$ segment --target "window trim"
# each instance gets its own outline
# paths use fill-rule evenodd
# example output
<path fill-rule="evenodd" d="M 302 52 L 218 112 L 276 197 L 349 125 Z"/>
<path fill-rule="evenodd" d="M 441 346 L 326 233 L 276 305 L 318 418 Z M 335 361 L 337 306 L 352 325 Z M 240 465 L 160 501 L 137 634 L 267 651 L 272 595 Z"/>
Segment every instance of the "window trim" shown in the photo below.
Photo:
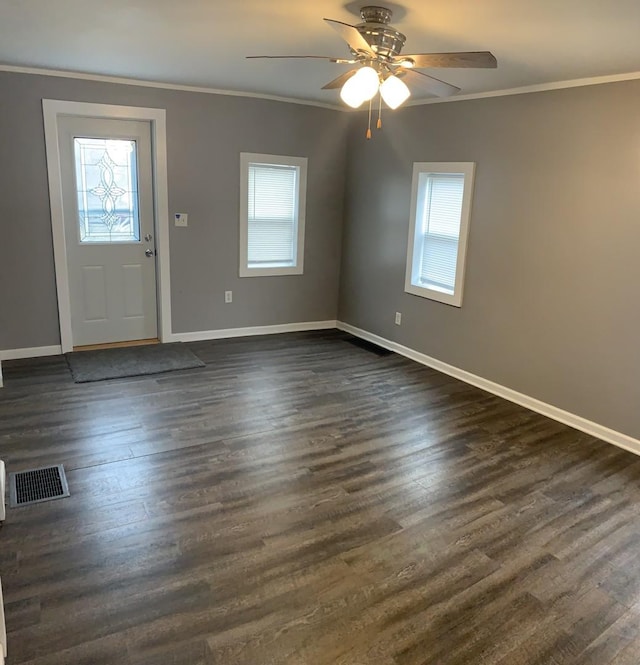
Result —
<path fill-rule="evenodd" d="M 461 308 L 462 303 L 469 225 L 474 186 L 475 162 L 415 162 L 413 168 L 413 173 L 411 195 L 411 206 L 406 265 L 405 284 L 405 292 Z M 420 256 L 416 256 L 417 245 L 416 241 L 419 231 L 417 216 L 421 194 L 419 187 L 420 176 L 432 174 L 448 174 L 464 174 L 464 184 L 456 268 L 456 276 L 453 294 L 433 288 L 414 284 L 414 276 L 419 269 Z"/>
<path fill-rule="evenodd" d="M 304 157 L 283 156 L 242 152 L 240 156 L 240 254 L 239 277 L 254 277 L 303 274 L 307 177 L 308 158 Z M 298 180 L 296 232 L 297 236 L 295 265 L 289 266 L 251 268 L 248 264 L 248 193 L 249 167 L 251 163 L 264 164 L 271 164 L 297 167 L 299 176 Z"/>

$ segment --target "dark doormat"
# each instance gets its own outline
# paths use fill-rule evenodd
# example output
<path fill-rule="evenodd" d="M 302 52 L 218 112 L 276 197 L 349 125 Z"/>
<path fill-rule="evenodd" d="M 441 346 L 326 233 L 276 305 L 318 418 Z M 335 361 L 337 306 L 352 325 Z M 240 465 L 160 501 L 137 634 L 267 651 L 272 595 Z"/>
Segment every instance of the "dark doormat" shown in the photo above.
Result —
<path fill-rule="evenodd" d="M 192 353 L 190 349 L 179 343 L 149 345 L 75 352 L 65 354 L 70 369 L 75 382 L 79 383 L 99 381 L 109 379 L 148 375 L 172 371 L 204 367 L 205 363 Z"/>

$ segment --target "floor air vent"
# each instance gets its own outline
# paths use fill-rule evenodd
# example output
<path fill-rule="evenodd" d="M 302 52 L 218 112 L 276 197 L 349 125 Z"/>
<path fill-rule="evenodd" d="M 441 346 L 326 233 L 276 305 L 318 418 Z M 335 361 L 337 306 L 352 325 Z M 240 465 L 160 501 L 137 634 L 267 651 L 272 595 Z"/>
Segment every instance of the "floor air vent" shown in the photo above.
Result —
<path fill-rule="evenodd" d="M 51 500 L 69 496 L 68 486 L 63 466 L 63 464 L 53 466 L 34 469 L 9 474 L 9 489 L 10 507 L 17 507 Z"/>

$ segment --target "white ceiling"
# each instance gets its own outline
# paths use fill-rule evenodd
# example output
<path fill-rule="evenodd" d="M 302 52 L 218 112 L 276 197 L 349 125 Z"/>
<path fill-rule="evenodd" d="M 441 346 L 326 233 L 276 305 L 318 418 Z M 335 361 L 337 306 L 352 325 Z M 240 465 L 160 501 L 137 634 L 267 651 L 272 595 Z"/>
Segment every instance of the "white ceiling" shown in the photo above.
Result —
<path fill-rule="evenodd" d="M 245 60 L 246 55 L 305 54 L 347 57 L 347 47 L 322 20 L 323 16 L 354 24 L 359 22 L 358 9 L 363 2 L 275 0 L 0 0 L 0 64 L 38 67 L 271 95 L 336 105 L 338 91 L 322 91 L 321 86 L 348 67 L 315 60 Z M 462 88 L 461 95 L 589 77 L 628 73 L 640 70 L 640 0 L 404 0 L 403 4 L 378 1 L 394 10 L 392 25 L 408 36 L 403 53 L 490 49 L 498 59 L 498 70 L 424 70 Z M 414 99 L 428 99 L 429 95 L 414 89 Z"/>

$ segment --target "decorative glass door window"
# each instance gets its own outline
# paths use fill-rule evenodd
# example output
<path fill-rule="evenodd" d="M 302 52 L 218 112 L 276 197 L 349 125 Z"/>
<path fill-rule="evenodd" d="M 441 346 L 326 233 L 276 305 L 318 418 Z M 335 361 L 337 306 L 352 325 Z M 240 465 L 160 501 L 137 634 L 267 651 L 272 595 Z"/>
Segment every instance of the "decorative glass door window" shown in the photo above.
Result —
<path fill-rule="evenodd" d="M 75 137 L 74 146 L 79 232 L 80 243 L 140 242 L 140 232 L 136 147 L 136 142 L 132 140 Z"/>

